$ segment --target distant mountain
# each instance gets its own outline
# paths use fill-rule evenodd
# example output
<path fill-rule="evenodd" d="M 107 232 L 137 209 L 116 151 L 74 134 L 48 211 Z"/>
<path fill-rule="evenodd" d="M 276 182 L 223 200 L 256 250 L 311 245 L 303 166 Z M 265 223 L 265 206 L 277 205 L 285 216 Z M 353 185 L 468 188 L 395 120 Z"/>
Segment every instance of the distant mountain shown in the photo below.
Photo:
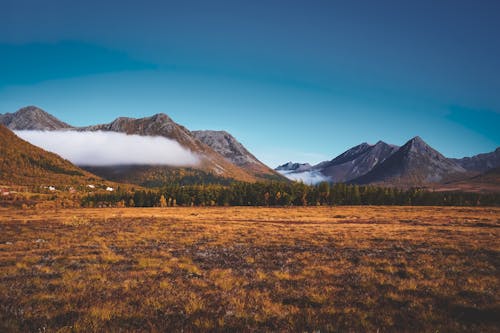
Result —
<path fill-rule="evenodd" d="M 50 130 L 69 129 L 73 127 L 59 120 L 53 116 L 39 108 L 34 106 L 28 106 L 21 109 L 14 113 L 7 113 L 0 116 L 0 124 L 1 124 L 12 130 Z"/>
<path fill-rule="evenodd" d="M 495 175 L 493 168 L 500 168 L 500 147 L 493 152 L 460 159 L 451 159 L 447 158 L 426 144 L 418 135 L 401 147 L 380 141 L 373 145 L 363 143 L 348 150 L 331 160 L 322 162 L 313 166 L 289 162 L 282 165 L 275 169 L 287 177 L 294 180 L 311 179 L 318 181 L 344 182 L 362 184 L 373 184 L 407 187 L 414 186 L 430 186 L 434 189 L 441 188 L 451 189 L 457 186 L 477 191 L 479 188 L 500 189 L 500 185 L 493 182 L 498 179 L 490 175 L 489 170 Z M 486 185 L 485 179 L 491 180 L 493 183 Z M 482 179 L 480 183 L 477 179 Z"/>
<path fill-rule="evenodd" d="M 316 165 L 311 169 L 319 172 L 325 176 L 330 178 L 333 182 L 347 182 L 364 175 L 373 169 L 374 167 L 383 162 L 390 156 L 397 151 L 399 147 L 394 145 L 390 145 L 382 141 L 380 141 L 373 145 L 363 143 L 348 150 L 330 161 L 323 162 Z"/>
<path fill-rule="evenodd" d="M 309 171 L 312 167 L 309 163 L 294 163 L 290 161 L 291 162 L 286 163 L 275 168 L 276 171 L 284 173 L 292 172 L 296 172 L 297 173 Z"/>
<path fill-rule="evenodd" d="M 353 183 L 364 184 L 374 183 L 401 186 L 417 186 L 432 183 L 438 183 L 454 177 L 467 171 L 452 160 L 448 159 L 425 143 L 421 138 L 417 136 L 409 141 L 403 146 L 384 161 L 375 166 L 370 172 L 352 181 Z"/>
<path fill-rule="evenodd" d="M 233 164 L 238 166 L 258 177 L 268 176 L 272 177 L 276 177 L 278 176 L 276 172 L 265 165 L 253 155 L 237 140 L 232 135 L 225 131 L 201 130 L 203 131 L 192 131 L 191 133 L 194 137 L 207 145 L 215 151 L 224 157 Z"/>
<path fill-rule="evenodd" d="M 68 161 L 55 154 L 48 152 L 29 143 L 16 136 L 13 132 L 0 124 L 0 184 L 5 185 L 24 185 L 28 186 L 41 185 L 82 185 L 101 180 L 100 178 L 75 166 Z"/>
<path fill-rule="evenodd" d="M 303 164 L 288 162 L 274 169 L 292 179 L 310 178 L 311 174 L 315 175 L 314 179 L 318 181 L 327 180 L 333 182 L 347 182 L 363 175 L 372 170 L 375 166 L 384 161 L 396 151 L 398 150 L 399 146 L 391 145 L 381 141 L 373 145 L 367 143 L 363 143 L 352 148 L 346 151 L 333 159 L 329 161 L 325 161 L 313 166 L 307 163 Z"/>
<path fill-rule="evenodd" d="M 500 146 L 495 151 L 488 153 L 479 154 L 471 157 L 465 157 L 461 159 L 450 159 L 461 166 L 468 171 L 476 172 L 480 172 L 482 173 L 487 171 L 493 169 L 500 167 Z"/>

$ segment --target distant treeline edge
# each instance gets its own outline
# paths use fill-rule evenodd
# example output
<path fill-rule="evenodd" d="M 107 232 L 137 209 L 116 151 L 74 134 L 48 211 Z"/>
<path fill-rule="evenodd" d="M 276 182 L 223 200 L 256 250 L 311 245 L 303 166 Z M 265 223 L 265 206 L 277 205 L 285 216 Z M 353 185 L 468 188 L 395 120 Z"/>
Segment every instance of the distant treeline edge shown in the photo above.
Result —
<path fill-rule="evenodd" d="M 87 195 L 82 198 L 82 207 L 107 207 L 111 206 L 132 207 L 206 206 L 306 206 L 329 205 L 424 205 L 447 206 L 500 206 L 500 193 L 435 192 L 417 188 L 405 190 L 395 188 L 383 187 L 350 185 L 341 183 L 332 185 L 326 182 L 313 186 L 300 183 L 284 183 L 280 182 L 254 183 L 235 182 L 229 185 L 182 185 L 174 184 L 165 186 L 158 190 L 119 191 L 108 193 L 95 193 Z"/>

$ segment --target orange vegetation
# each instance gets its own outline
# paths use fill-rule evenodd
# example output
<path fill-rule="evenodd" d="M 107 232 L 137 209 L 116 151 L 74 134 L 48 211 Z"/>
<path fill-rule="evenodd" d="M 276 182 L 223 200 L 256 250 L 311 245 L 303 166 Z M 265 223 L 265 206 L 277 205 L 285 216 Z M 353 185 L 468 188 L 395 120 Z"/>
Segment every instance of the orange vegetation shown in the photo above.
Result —
<path fill-rule="evenodd" d="M 500 208 L 394 207 L 235 208 L 70 209 L 43 212 L 0 209 L 0 331 L 56 331 L 60 332 L 143 331 L 360 331 L 495 332 L 500 328 L 499 258 Z"/>

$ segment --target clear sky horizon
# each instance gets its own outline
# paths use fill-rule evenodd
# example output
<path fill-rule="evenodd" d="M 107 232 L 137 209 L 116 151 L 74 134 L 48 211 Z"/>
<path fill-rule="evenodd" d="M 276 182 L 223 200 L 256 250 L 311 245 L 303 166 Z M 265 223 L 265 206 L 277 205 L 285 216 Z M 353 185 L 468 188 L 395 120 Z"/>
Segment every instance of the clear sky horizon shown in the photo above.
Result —
<path fill-rule="evenodd" d="M 492 151 L 500 144 L 500 2 L 491 0 L 355 1 L 98 1 L 71 2 L 60 0 L 4 0 L 0 4 L 0 113 L 11 112 L 28 105 L 35 105 L 75 126 L 109 122 L 119 116 L 141 117 L 163 112 L 191 130 L 205 129 L 226 130 L 232 134 L 260 159 L 271 167 L 290 161 L 315 163 L 332 158 L 347 149 L 362 142 L 374 143 L 379 140 L 400 145 L 417 135 L 448 157 L 462 157 Z"/>

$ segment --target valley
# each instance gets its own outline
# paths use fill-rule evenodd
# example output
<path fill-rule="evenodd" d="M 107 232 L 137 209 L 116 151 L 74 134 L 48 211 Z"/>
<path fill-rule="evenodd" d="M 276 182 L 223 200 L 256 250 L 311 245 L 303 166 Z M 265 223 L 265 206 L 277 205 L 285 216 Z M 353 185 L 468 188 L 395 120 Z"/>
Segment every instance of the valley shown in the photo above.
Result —
<path fill-rule="evenodd" d="M 500 333 L 500 1 L 158 1 L 123 1 L 5 0 L 0 7 L 0 333 L 202 332 L 393 333 Z"/>

